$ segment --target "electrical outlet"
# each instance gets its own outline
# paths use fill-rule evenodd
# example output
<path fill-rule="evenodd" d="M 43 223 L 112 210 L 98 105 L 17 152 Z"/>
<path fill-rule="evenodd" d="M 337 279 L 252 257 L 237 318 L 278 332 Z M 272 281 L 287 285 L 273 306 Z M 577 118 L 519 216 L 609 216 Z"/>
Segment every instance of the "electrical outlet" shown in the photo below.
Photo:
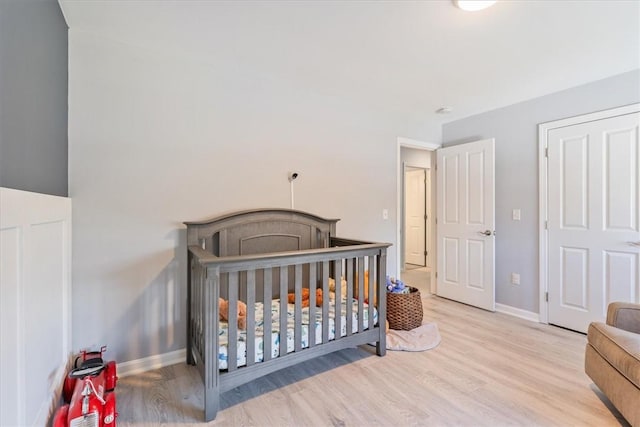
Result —
<path fill-rule="evenodd" d="M 516 273 L 511 273 L 511 283 L 515 285 L 519 285 L 520 283 L 520 274 Z"/>
<path fill-rule="evenodd" d="M 382 214 L 383 221 L 384 220 L 388 220 L 389 215 L 388 210 L 389 209 L 383 209 Z"/>

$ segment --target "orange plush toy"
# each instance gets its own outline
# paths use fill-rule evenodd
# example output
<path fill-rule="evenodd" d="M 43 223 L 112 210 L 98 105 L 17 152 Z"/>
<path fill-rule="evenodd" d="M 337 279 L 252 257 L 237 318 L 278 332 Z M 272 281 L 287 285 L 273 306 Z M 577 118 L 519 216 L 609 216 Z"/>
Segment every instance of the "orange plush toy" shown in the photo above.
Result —
<path fill-rule="evenodd" d="M 308 288 L 302 288 L 302 307 L 304 308 L 309 306 L 309 294 L 310 292 Z M 295 302 L 295 293 L 289 293 L 288 296 L 288 303 L 290 304 L 294 304 Z"/>
<path fill-rule="evenodd" d="M 364 295 L 364 302 L 368 304 L 369 303 L 368 299 L 369 291 L 369 272 L 367 269 L 364 273 L 364 287 L 363 291 Z M 374 306 L 377 306 L 377 295 L 374 290 Z M 356 288 L 358 283 L 357 281 L 358 279 L 357 274 L 355 278 Z M 358 297 L 356 294 L 356 298 L 359 298 Z M 355 292 L 357 294 L 357 289 Z"/>
<path fill-rule="evenodd" d="M 241 301 L 237 301 L 237 325 L 240 330 L 246 330 L 247 307 L 245 303 Z M 219 298 L 219 314 L 220 320 L 227 321 L 229 320 L 229 306 L 228 301 L 223 299 L 224 298 Z"/>
<path fill-rule="evenodd" d="M 302 307 L 304 308 L 309 307 L 310 290 L 307 288 L 302 288 Z M 316 306 L 322 306 L 322 289 L 318 288 L 316 291 Z M 295 304 L 295 293 L 288 293 L 288 304 Z"/>

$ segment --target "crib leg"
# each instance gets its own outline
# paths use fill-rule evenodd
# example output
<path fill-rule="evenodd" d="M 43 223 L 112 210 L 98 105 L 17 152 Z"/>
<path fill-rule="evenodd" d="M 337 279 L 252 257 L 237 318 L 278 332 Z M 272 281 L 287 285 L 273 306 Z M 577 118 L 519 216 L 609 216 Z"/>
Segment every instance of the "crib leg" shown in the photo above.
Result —
<path fill-rule="evenodd" d="M 205 389 L 205 421 L 209 422 L 215 419 L 219 408 L 220 398 L 219 391 L 216 387 L 211 389 Z"/>
<path fill-rule="evenodd" d="M 381 328 L 380 331 L 380 339 L 376 344 L 376 354 L 381 357 L 386 355 L 386 334 L 385 330 Z"/>
<path fill-rule="evenodd" d="M 186 360 L 186 364 L 189 365 L 196 365 L 195 360 L 192 352 L 190 340 L 188 339 L 187 347 Z"/>

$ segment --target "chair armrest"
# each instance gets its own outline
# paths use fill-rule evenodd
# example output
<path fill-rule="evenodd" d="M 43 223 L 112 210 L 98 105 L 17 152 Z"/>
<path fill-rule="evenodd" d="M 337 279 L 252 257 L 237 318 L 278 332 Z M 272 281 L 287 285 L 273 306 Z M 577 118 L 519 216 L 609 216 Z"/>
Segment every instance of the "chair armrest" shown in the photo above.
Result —
<path fill-rule="evenodd" d="M 607 324 L 624 330 L 640 334 L 640 304 L 617 302 L 609 303 L 607 315 Z"/>

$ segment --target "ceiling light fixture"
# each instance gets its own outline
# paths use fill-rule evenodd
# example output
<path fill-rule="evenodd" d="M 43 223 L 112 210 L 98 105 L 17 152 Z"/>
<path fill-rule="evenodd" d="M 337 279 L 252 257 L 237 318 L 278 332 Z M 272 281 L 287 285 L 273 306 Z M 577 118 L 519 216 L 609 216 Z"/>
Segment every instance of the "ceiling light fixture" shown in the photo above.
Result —
<path fill-rule="evenodd" d="M 485 9 L 493 5 L 498 0 L 453 0 L 453 3 L 459 8 L 466 11 L 477 11 Z"/>

